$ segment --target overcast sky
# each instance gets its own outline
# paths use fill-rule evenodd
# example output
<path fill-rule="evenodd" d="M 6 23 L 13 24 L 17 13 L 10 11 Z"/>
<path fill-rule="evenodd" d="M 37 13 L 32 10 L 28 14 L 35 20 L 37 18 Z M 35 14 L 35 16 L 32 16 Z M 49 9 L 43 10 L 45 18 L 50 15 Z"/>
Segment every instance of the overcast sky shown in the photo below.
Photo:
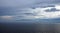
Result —
<path fill-rule="evenodd" d="M 52 19 L 55 21 L 57 21 L 59 22 L 60 18 L 59 20 L 60 17 L 60 0 L 0 0 L 0 22 L 6 22 L 10 21 L 8 22 L 15 21 L 22 21 L 20 20 L 25 21 L 21 19 L 26 19 L 24 20 L 29 19 L 31 20 L 29 21 L 33 20 L 32 21 L 37 19 L 42 21 L 43 22 L 42 20 L 46 21 L 50 22 L 48 21 L 53 22 Z M 46 19 L 48 20 L 45 20 Z M 57 20 L 57 19 L 58 19 L 58 20 Z"/>

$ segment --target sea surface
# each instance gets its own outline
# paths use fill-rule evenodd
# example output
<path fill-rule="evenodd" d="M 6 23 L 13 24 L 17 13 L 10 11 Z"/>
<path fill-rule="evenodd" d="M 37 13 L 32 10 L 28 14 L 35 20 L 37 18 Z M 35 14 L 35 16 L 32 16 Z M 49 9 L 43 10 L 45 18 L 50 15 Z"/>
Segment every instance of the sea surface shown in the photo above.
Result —
<path fill-rule="evenodd" d="M 46 23 L 34 22 L 33 23 L 31 22 L 27 23 L 29 22 L 12 22 L 8 23 L 10 22 L 2 23 L 1 21 L 0 25 L 1 29 L 0 27 L 0 33 L 60 33 L 60 23 Z"/>

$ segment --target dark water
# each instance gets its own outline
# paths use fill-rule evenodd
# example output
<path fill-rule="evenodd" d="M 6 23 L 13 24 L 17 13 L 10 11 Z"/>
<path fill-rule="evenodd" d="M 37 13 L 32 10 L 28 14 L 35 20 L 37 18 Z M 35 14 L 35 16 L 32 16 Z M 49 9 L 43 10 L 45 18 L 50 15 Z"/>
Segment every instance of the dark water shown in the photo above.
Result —
<path fill-rule="evenodd" d="M 58 23 L 53 23 L 55 24 L 51 23 L 35 23 L 37 22 L 33 23 L 31 23 L 23 22 L 25 23 L 21 22 L 16 23 L 18 22 L 14 23 L 0 23 L 0 28 L 1 26 L 0 31 L 0 33 L 60 33 L 60 24 Z"/>

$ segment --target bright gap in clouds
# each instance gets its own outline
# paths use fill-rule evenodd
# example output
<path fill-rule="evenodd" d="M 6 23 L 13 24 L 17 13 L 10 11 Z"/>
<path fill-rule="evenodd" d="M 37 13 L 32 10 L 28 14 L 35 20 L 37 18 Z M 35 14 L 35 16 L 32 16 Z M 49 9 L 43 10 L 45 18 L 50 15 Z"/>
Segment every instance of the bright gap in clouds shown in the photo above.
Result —
<path fill-rule="evenodd" d="M 0 16 L 2 19 L 9 20 L 13 18 L 13 16 Z"/>

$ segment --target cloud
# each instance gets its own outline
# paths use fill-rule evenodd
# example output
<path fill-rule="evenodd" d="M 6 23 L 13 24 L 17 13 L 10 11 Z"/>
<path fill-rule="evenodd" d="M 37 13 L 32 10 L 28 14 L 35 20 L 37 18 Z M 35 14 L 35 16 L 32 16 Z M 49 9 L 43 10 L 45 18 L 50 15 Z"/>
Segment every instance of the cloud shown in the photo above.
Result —
<path fill-rule="evenodd" d="M 16 19 L 20 18 L 19 19 L 21 18 L 19 17 L 18 17 L 18 16 L 21 16 L 23 17 L 21 19 L 51 19 L 56 18 L 60 18 L 60 11 L 54 10 L 56 12 L 46 12 L 47 9 L 54 9 L 53 7 L 48 7 L 44 8 L 40 8 L 30 9 L 26 9 L 24 10 L 29 10 L 20 14 L 24 14 L 22 15 L 18 15 L 17 17 L 19 18 Z M 51 11 L 53 10 L 49 10 Z M 30 11 L 30 12 L 29 13 L 29 11 Z"/>
<path fill-rule="evenodd" d="M 6 10 L 2 9 L 3 11 L 4 12 L 0 11 L 1 12 L 3 13 L 0 13 L 2 17 L 7 18 L 7 17 L 11 18 L 8 16 L 3 16 L 6 15 L 15 16 L 13 18 L 14 20 L 27 19 L 47 19 L 56 18 L 60 18 L 60 11 L 57 7 L 57 6 L 53 7 L 48 7 L 42 8 L 38 7 L 33 9 L 34 8 L 27 8 L 19 9 L 21 8 L 13 9 L 15 8 L 11 9 L 7 9 L 9 10 L 4 9 Z M 54 12 L 50 12 L 51 11 L 55 11 Z M 48 11 L 49 11 L 49 12 L 45 12 Z M 5 12 L 6 12 L 6 13 L 5 14 Z"/>
<path fill-rule="evenodd" d="M 55 5 L 55 8 L 60 10 L 60 5 Z"/>
<path fill-rule="evenodd" d="M 60 10 L 59 10 L 55 8 L 50 8 L 52 9 L 48 9 L 44 10 L 47 12 L 51 12 L 60 11 Z"/>
<path fill-rule="evenodd" d="M 47 9 L 51 9 L 49 7 L 45 8 L 38 8 L 31 10 L 37 13 L 35 17 L 34 15 L 35 18 L 46 19 L 56 18 L 60 18 L 60 11 L 58 11 L 54 10 L 56 12 L 48 12 L 44 11 Z M 53 11 L 51 10 L 49 10 L 51 11 Z"/>

